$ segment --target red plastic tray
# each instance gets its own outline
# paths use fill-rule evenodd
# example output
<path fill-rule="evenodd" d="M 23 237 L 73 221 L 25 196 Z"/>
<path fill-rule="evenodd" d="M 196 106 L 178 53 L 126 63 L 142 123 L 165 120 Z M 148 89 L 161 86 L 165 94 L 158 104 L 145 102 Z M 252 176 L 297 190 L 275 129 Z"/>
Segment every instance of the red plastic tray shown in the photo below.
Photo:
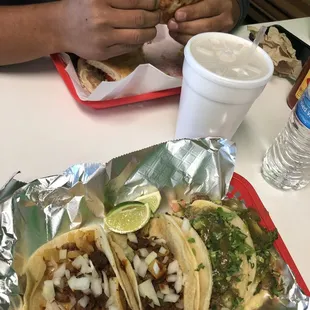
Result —
<path fill-rule="evenodd" d="M 273 230 L 276 228 L 268 212 L 264 206 L 252 185 L 244 178 L 235 172 L 230 185 L 230 189 L 228 195 L 229 198 L 236 198 L 243 201 L 246 207 L 255 209 L 258 213 L 261 218 L 261 224 L 269 230 Z M 275 243 L 275 248 L 292 271 L 295 277 L 298 284 L 302 290 L 305 295 L 310 296 L 310 292 L 297 267 L 294 261 L 284 243 L 280 235 L 279 236 Z"/>
<path fill-rule="evenodd" d="M 62 59 L 59 54 L 52 54 L 51 57 L 55 65 L 57 70 L 65 83 L 71 94 L 76 101 L 86 106 L 96 109 L 104 109 L 134 103 L 156 99 L 180 94 L 180 87 L 156 92 L 127 97 L 109 100 L 97 101 L 87 101 L 81 100 L 76 92 L 71 79 L 65 69 L 66 65 Z"/>

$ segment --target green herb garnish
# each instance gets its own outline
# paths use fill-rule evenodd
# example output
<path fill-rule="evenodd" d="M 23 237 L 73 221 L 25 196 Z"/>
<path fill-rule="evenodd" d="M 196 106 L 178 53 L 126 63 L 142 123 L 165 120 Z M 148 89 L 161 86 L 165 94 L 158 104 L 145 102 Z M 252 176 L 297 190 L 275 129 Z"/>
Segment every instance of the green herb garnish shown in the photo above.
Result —
<path fill-rule="evenodd" d="M 200 271 L 200 270 L 205 268 L 204 264 L 202 263 L 201 262 L 195 270 L 196 271 Z"/>
<path fill-rule="evenodd" d="M 193 238 L 188 238 L 188 242 L 191 243 L 195 243 L 195 239 Z"/>

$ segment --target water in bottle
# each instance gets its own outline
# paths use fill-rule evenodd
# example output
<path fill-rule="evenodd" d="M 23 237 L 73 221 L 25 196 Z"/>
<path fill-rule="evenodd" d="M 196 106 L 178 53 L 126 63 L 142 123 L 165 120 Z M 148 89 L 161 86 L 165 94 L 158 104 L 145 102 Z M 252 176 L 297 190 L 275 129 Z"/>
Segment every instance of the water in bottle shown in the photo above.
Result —
<path fill-rule="evenodd" d="M 303 95 L 297 103 L 291 114 L 288 122 L 284 130 L 280 133 L 271 147 L 267 151 L 263 161 L 262 170 L 262 174 L 267 182 L 280 189 L 287 190 L 291 189 L 296 190 L 303 188 L 310 182 L 310 83 L 303 94 Z"/>

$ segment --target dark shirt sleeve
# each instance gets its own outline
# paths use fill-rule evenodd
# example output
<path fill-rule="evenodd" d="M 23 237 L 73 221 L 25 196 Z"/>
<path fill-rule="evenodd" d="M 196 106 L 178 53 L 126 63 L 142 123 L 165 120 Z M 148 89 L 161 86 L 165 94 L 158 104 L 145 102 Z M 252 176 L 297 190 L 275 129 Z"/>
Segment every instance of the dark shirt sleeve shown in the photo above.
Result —
<path fill-rule="evenodd" d="M 247 15 L 248 13 L 249 5 L 249 1 L 251 0 L 237 0 L 239 4 L 240 10 L 240 17 L 238 22 L 236 26 L 239 26 L 243 21 Z"/>

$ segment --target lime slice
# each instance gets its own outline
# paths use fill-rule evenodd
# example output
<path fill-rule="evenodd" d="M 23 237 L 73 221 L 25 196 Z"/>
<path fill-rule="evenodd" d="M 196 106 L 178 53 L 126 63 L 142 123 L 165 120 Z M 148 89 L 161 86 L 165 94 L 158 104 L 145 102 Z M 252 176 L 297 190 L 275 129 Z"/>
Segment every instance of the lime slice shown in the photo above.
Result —
<path fill-rule="evenodd" d="M 147 204 L 148 204 L 152 212 L 155 213 L 159 207 L 161 200 L 161 196 L 159 191 L 139 197 L 134 200 Z"/>
<path fill-rule="evenodd" d="M 107 215 L 104 220 L 106 226 L 112 231 L 117 233 L 124 234 L 136 231 L 140 229 L 147 224 L 151 216 L 150 206 L 141 202 L 134 201 L 132 202 L 125 202 L 118 205 L 112 210 Z"/>

